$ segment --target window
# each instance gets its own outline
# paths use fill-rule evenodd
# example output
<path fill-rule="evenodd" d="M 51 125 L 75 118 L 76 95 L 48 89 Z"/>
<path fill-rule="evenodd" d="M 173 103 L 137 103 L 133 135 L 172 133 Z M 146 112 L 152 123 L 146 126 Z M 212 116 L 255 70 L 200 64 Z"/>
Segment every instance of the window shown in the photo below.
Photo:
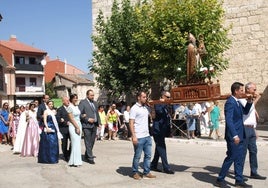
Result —
<path fill-rule="evenodd" d="M 26 58 L 17 56 L 16 58 L 15 56 L 15 64 L 25 64 L 25 59 Z"/>
<path fill-rule="evenodd" d="M 30 80 L 30 86 L 36 86 L 36 78 L 31 77 Z"/>
<path fill-rule="evenodd" d="M 36 64 L 36 58 L 34 57 L 30 57 L 29 60 L 29 64 Z"/>
<path fill-rule="evenodd" d="M 21 77 L 16 77 L 16 91 L 23 92 L 25 92 L 25 78 Z"/>

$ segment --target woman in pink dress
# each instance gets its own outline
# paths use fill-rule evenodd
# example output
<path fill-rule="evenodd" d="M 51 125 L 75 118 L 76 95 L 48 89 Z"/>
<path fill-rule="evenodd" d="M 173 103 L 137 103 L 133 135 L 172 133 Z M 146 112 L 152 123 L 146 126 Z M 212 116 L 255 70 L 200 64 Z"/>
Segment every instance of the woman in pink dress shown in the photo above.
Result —
<path fill-rule="evenodd" d="M 13 112 L 11 121 L 11 125 L 10 126 L 12 130 L 11 133 L 12 141 L 12 145 L 14 146 L 17 134 L 19 122 L 20 116 L 20 111 L 19 106 L 15 106 Z"/>
<path fill-rule="evenodd" d="M 30 103 L 29 108 L 29 109 L 25 114 L 26 116 L 27 126 L 26 130 L 23 144 L 21 154 L 21 156 L 25 157 L 26 156 L 32 156 L 36 157 L 38 156 L 39 144 L 39 125 L 37 119 L 37 113 L 35 110 L 35 103 Z"/>

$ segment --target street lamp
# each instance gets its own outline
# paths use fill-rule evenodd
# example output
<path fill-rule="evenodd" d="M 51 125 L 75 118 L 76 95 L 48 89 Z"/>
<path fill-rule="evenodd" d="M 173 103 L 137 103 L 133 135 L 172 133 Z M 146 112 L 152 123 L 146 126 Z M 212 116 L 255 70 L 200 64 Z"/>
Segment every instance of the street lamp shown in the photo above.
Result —
<path fill-rule="evenodd" d="M 41 61 L 41 65 L 44 67 L 46 64 L 47 63 L 45 59 L 42 59 Z"/>

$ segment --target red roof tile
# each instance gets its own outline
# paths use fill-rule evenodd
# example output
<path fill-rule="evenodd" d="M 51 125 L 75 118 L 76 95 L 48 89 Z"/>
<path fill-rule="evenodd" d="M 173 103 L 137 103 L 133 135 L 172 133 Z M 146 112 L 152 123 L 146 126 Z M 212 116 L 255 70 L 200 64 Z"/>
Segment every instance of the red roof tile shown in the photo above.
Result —
<path fill-rule="evenodd" d="M 30 52 L 34 52 L 38 53 L 47 54 L 47 52 L 41 50 L 28 45 L 22 43 L 18 41 L 17 40 L 17 39 L 13 37 L 12 39 L 11 37 L 9 41 L 0 41 L 0 44 L 6 47 L 15 51 Z"/>

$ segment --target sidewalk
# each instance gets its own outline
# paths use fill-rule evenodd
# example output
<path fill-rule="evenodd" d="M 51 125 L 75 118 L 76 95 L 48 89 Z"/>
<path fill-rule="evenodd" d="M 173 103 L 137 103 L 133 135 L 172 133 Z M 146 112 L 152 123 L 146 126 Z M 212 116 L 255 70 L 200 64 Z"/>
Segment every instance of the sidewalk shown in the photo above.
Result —
<path fill-rule="evenodd" d="M 93 188 L 116 188 L 120 187 L 125 188 L 153 188 L 157 187 L 166 188 L 191 188 L 195 187 L 202 188 L 212 188 L 225 156 L 226 148 L 226 144 L 224 140 L 217 141 L 204 138 L 192 139 L 186 139 L 168 138 L 166 142 L 168 158 L 171 167 L 175 172 L 174 176 L 157 172 L 152 172 L 158 178 L 150 180 L 134 180 L 132 177 L 131 167 L 133 155 L 133 147 L 131 142 L 123 140 L 111 141 L 96 141 L 94 149 L 95 160 L 96 164 L 92 165 L 84 162 L 80 168 L 69 167 L 65 161 L 60 160 L 58 164 L 48 165 L 50 164 L 38 164 L 36 158 L 32 157 L 25 158 L 12 154 L 10 146 L 0 145 L 0 163 L 1 167 L 0 184 L 0 188 L 4 187 L 29 188 L 27 187 L 38 188 L 48 188 L 55 187 L 60 188 L 62 187 L 67 188 L 71 187 L 80 188 L 92 187 Z M 268 176 L 268 169 L 267 171 L 268 162 L 267 158 L 268 154 L 268 125 L 261 125 L 258 129 L 259 134 L 258 145 L 259 172 L 261 175 Z M 267 186 L 268 180 L 257 180 L 249 179 L 247 183 L 251 184 L 256 188 L 262 188 Z M 233 168 L 231 167 L 231 172 L 226 180 L 230 186 L 234 187 Z M 247 177 L 249 174 L 249 163 L 247 157 L 244 173 Z M 82 155 L 84 152 L 84 144 L 82 139 Z"/>

